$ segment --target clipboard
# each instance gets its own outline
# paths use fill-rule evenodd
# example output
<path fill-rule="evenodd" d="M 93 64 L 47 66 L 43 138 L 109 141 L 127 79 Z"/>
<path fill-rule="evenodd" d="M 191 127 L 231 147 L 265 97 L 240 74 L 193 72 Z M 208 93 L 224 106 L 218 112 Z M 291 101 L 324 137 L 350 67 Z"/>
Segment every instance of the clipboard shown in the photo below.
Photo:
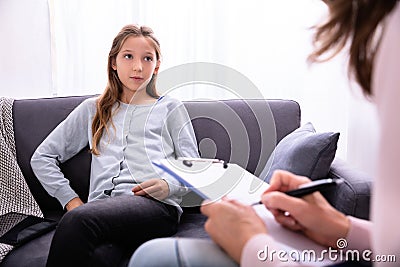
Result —
<path fill-rule="evenodd" d="M 212 201 L 217 201 L 225 196 L 231 199 L 235 199 L 245 204 L 251 204 L 260 200 L 261 195 L 269 186 L 269 184 L 260 179 L 238 165 L 237 164 L 227 163 L 221 160 L 215 159 L 193 158 L 180 158 L 176 159 L 163 159 L 157 162 L 152 163 L 173 177 L 199 196 L 204 199 Z"/>
<path fill-rule="evenodd" d="M 224 196 L 241 202 L 250 205 L 260 200 L 262 194 L 270 185 L 236 164 L 226 163 L 220 160 L 214 159 L 201 159 L 179 158 L 177 159 L 164 159 L 157 162 L 153 162 L 153 164 L 173 177 L 201 197 L 213 201 L 217 201 Z M 299 262 L 304 263 L 308 266 L 324 266 L 341 262 L 340 258 L 336 261 L 328 258 L 326 251 L 327 248 L 318 244 L 307 238 L 300 233 L 287 230 L 276 222 L 272 214 L 262 205 L 254 206 L 255 211 L 264 222 L 271 236 L 281 244 L 281 248 L 288 253 L 292 253 L 295 255 L 302 255 L 301 253 L 312 251 L 316 255 L 322 255 L 317 261 L 303 260 L 299 259 Z"/>

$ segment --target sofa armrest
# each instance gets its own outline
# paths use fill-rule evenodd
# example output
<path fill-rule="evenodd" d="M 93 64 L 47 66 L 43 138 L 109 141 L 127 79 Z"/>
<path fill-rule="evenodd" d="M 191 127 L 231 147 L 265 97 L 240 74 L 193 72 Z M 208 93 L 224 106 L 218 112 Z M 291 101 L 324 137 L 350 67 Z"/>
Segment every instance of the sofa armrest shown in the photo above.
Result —
<path fill-rule="evenodd" d="M 328 176 L 332 178 L 342 178 L 345 182 L 341 184 L 334 190 L 323 194 L 334 207 L 345 214 L 364 219 L 369 219 L 370 209 L 370 205 L 372 182 L 372 178 L 363 172 L 355 169 L 343 160 L 339 158 L 335 158 L 331 166 Z"/>

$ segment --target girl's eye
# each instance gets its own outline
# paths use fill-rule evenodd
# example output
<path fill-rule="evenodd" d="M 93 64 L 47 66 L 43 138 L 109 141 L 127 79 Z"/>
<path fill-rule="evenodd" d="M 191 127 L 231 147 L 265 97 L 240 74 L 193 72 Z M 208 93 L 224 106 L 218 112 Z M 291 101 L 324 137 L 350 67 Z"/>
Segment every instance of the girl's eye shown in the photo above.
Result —
<path fill-rule="evenodd" d="M 127 59 L 131 59 L 134 57 L 130 54 L 127 54 L 123 56 L 125 57 L 123 58 Z"/>
<path fill-rule="evenodd" d="M 146 61 L 152 61 L 153 60 L 152 57 L 148 56 L 147 56 L 143 59 Z"/>

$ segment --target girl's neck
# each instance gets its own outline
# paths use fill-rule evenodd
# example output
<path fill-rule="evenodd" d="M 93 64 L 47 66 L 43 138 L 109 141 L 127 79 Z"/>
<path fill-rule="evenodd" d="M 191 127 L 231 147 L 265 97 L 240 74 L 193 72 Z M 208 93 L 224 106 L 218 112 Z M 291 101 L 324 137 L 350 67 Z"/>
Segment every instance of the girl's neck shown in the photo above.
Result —
<path fill-rule="evenodd" d="M 148 93 L 144 90 L 139 90 L 141 91 L 137 91 L 131 94 L 126 94 L 126 93 L 122 95 L 120 101 L 127 104 L 133 104 L 137 105 L 150 104 L 154 103 L 158 100 L 147 94 Z"/>

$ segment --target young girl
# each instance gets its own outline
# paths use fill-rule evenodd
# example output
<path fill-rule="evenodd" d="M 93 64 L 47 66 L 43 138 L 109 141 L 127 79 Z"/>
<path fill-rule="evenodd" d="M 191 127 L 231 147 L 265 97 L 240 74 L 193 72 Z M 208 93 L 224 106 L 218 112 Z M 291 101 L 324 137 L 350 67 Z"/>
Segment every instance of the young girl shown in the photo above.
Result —
<path fill-rule="evenodd" d="M 179 156 L 199 157 L 194 132 L 187 113 L 182 103 L 167 96 L 159 98 L 155 86 L 160 63 L 160 45 L 150 28 L 126 25 L 114 39 L 108 59 L 108 84 L 102 96 L 85 100 L 49 135 L 37 149 L 31 159 L 32 169 L 47 192 L 58 199 L 62 206 L 68 211 L 61 220 L 52 241 L 47 266 L 90 266 L 93 262 L 92 255 L 97 247 L 109 243 L 134 248 L 148 239 L 175 234 L 181 211 L 179 204 L 180 198 L 186 191 L 176 180 L 160 173 L 153 167 L 151 161 Z M 83 202 L 71 187 L 59 168 L 59 162 L 64 162 L 82 150 L 88 143 L 92 154 L 89 195 L 87 205 Z"/>

